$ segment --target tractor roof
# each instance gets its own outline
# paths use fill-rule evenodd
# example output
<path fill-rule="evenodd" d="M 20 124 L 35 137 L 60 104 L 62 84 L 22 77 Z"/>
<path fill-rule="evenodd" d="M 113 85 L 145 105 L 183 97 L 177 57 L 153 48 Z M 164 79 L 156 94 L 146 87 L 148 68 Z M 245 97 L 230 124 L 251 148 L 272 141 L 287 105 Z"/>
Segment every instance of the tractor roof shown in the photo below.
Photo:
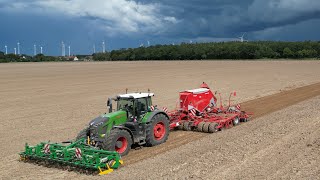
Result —
<path fill-rule="evenodd" d="M 129 93 L 127 94 L 122 94 L 118 95 L 118 97 L 123 98 L 132 98 L 136 99 L 141 98 L 152 96 L 154 96 L 154 93 Z"/>

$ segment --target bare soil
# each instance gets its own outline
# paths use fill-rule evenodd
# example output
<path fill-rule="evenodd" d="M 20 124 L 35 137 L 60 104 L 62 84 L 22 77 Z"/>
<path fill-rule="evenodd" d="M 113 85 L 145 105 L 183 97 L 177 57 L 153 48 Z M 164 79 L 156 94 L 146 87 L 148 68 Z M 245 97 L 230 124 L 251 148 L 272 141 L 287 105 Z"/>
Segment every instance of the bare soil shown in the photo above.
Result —
<path fill-rule="evenodd" d="M 91 176 L 17 162 L 17 153 L 22 151 L 25 142 L 32 144 L 48 140 L 59 142 L 74 138 L 79 131 L 92 119 L 105 111 L 105 101 L 107 97 L 123 92 L 127 88 L 132 91 L 146 91 L 149 87 L 156 95 L 153 103 L 171 108 L 175 107 L 179 91 L 198 87 L 202 81 L 207 82 L 214 90 L 218 90 L 223 93 L 225 98 L 231 91 L 237 90 L 238 97 L 235 102 L 243 102 L 276 93 L 319 82 L 320 72 L 320 61 L 260 62 L 245 61 L 237 62 L 225 61 L 203 62 L 195 61 L 183 62 L 134 62 L 70 63 L 42 63 L 4 64 L 0 65 L 0 118 L 2 122 L 0 129 L 0 139 L 2 145 L 0 149 L 0 179 L 43 179 L 90 178 Z M 160 146 L 131 151 L 125 159 L 126 166 L 111 174 L 109 178 L 132 178 L 127 174 L 134 173 L 137 178 L 157 178 L 151 175 L 163 172 L 159 177 L 168 178 L 173 177 L 177 178 L 181 176 L 172 176 L 177 173 L 161 167 L 166 164 L 172 164 L 171 169 L 177 168 L 172 161 L 188 163 L 180 168 L 194 167 L 188 164 L 194 155 L 186 153 L 193 142 L 198 146 L 193 145 L 191 149 L 194 153 L 200 149 L 205 153 L 210 153 L 212 148 L 230 148 L 225 144 L 230 141 L 213 142 L 204 140 L 210 137 L 218 138 L 239 130 L 248 138 L 245 142 L 250 142 L 260 137 L 249 136 L 250 132 L 259 132 L 254 130 L 256 120 L 246 124 L 212 135 L 190 132 L 175 132 L 171 134 L 168 142 Z M 283 99 L 268 101 L 266 109 L 271 109 L 260 115 L 261 116 L 316 95 L 320 89 L 318 84 L 306 91 L 299 91 L 294 94 Z M 241 105 L 249 110 L 261 112 L 259 106 L 263 99 L 255 105 L 245 104 Z M 224 167 L 218 165 L 192 169 L 196 171 L 211 171 Z M 157 162 L 156 158 L 172 152 L 176 155 L 171 157 L 171 161 L 166 162 L 167 158 Z M 315 124 L 302 115 L 300 119 L 308 127 Z M 247 159 L 245 165 L 255 165 L 253 159 Z M 134 171 L 139 163 L 148 163 L 140 167 L 140 171 Z M 148 168 L 159 168 L 153 171 L 143 171 L 143 167 Z M 241 142 L 241 137 L 235 133 L 232 137 Z M 282 121 L 290 122 L 290 118 L 284 115 Z M 263 129 L 268 133 L 272 134 L 274 129 Z M 254 177 L 249 172 L 245 177 Z M 319 161 L 315 160 L 315 164 L 319 166 Z M 304 141 L 310 140 L 309 135 Z M 267 142 L 273 142 L 271 137 Z M 291 155 L 295 155 L 289 148 Z M 266 177 L 263 173 L 260 178 Z M 248 129 L 242 128 L 249 125 Z M 245 155 L 250 156 L 250 151 Z M 309 112 L 306 108 L 307 113 L 314 114 Z M 292 101 L 287 99 L 296 99 Z M 267 146 L 261 146 L 262 149 Z"/>

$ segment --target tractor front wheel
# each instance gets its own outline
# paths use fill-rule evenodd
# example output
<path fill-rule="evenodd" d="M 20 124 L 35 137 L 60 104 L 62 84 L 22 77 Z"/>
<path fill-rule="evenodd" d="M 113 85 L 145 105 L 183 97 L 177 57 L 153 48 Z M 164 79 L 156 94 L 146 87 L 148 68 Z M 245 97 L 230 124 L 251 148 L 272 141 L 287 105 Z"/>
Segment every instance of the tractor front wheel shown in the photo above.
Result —
<path fill-rule="evenodd" d="M 107 137 L 106 136 L 104 140 L 102 143 L 102 149 L 112 151 L 116 151 L 122 156 L 127 155 L 129 152 L 131 148 L 132 142 L 131 136 L 129 132 L 125 130 L 119 129 L 113 129 Z"/>
<path fill-rule="evenodd" d="M 76 140 L 80 140 L 82 138 L 87 138 L 88 134 L 88 128 L 84 128 L 86 129 L 81 130 L 78 134 L 76 138 Z"/>
<path fill-rule="evenodd" d="M 147 125 L 146 130 L 146 145 L 149 146 L 154 146 L 163 143 L 168 139 L 169 133 L 169 120 L 165 115 L 161 114 L 156 114 Z"/>

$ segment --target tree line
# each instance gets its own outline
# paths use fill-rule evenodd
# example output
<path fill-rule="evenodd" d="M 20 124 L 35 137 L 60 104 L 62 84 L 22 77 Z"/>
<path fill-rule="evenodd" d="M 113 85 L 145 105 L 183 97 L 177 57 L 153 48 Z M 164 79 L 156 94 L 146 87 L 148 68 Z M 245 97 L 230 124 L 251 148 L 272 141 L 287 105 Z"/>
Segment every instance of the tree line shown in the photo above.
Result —
<path fill-rule="evenodd" d="M 193 44 L 185 43 L 178 45 L 158 45 L 147 47 L 132 48 L 116 50 L 105 53 L 98 53 L 93 55 L 93 59 L 97 61 L 119 61 L 123 60 L 125 61 L 148 60 L 200 60 L 223 59 L 277 59 L 288 58 L 292 59 L 315 58 L 320 58 L 320 42 L 311 41 L 299 42 L 285 42 L 263 41 L 257 41 L 255 42 L 225 42 L 197 43 Z"/>
<path fill-rule="evenodd" d="M 126 61 L 149 60 L 192 60 L 231 59 L 235 60 L 240 59 L 286 59 L 284 58 L 293 59 L 300 59 L 311 58 L 320 59 L 320 42 L 313 41 L 297 42 L 287 42 L 265 41 L 256 41 L 254 42 L 221 42 L 199 43 L 195 43 L 191 44 L 187 43 L 183 43 L 178 45 L 156 45 L 148 47 L 131 48 L 115 50 L 104 53 L 97 53 L 90 55 L 78 55 L 80 60 L 109 61 Z M 10 54 L 6 55 L 2 52 L 0 52 L 0 62 L 32 62 L 55 61 L 68 61 L 73 60 L 66 57 L 50 56 L 46 56 L 42 54 L 39 54 L 35 56 L 19 55 Z"/>
<path fill-rule="evenodd" d="M 23 54 L 22 55 L 10 54 L 4 55 L 6 54 L 0 51 L 0 63 L 17 62 L 44 62 L 61 61 L 65 61 L 69 60 L 69 59 L 65 57 L 48 56 L 42 55 L 44 54 L 39 54 L 35 56 L 30 56 Z"/>

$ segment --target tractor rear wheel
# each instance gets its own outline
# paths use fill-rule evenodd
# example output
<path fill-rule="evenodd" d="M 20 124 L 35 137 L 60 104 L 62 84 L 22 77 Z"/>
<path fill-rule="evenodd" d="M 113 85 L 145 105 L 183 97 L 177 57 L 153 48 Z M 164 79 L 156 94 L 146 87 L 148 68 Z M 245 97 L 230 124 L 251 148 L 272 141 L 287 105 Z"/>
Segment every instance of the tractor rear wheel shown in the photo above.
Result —
<path fill-rule="evenodd" d="M 120 129 L 113 129 L 107 137 L 105 137 L 103 142 L 102 143 L 102 149 L 112 151 L 116 151 L 122 156 L 127 155 L 129 152 L 131 148 L 132 143 L 132 139 L 130 134 L 128 131 Z"/>
<path fill-rule="evenodd" d="M 217 128 L 218 124 L 214 122 L 210 123 L 210 124 L 208 132 L 211 133 L 217 132 L 219 130 Z"/>
<path fill-rule="evenodd" d="M 161 114 L 156 114 L 156 115 L 152 117 L 151 121 L 147 124 L 146 131 L 146 145 L 149 146 L 153 146 L 164 143 L 168 139 L 169 133 L 169 120 L 165 115 Z"/>
<path fill-rule="evenodd" d="M 197 129 L 199 132 L 203 132 L 203 127 L 205 123 L 206 122 L 201 122 L 197 125 Z"/>

